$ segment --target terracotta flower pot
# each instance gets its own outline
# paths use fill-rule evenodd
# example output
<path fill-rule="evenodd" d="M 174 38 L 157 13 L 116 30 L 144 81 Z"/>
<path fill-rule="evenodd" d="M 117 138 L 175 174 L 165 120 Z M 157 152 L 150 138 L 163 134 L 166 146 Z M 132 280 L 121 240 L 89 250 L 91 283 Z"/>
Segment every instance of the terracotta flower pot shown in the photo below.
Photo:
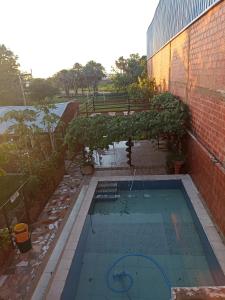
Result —
<path fill-rule="evenodd" d="M 184 163 L 184 161 L 174 161 L 174 173 L 176 174 L 180 174 L 181 173 L 181 169 Z"/>
<path fill-rule="evenodd" d="M 92 175 L 94 172 L 94 166 L 91 164 L 88 164 L 81 166 L 81 173 L 84 175 Z"/>

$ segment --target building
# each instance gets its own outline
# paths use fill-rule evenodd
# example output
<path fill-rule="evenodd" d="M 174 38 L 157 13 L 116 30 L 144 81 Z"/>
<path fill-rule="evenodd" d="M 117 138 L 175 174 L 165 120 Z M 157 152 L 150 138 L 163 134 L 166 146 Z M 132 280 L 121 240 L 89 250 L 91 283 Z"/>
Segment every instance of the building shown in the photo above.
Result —
<path fill-rule="evenodd" d="M 160 0 L 153 19 L 147 31 L 148 73 L 150 78 L 155 78 L 157 85 L 161 91 L 169 91 L 178 96 L 188 104 L 191 113 L 192 127 L 188 135 L 188 162 L 189 172 L 203 197 L 218 227 L 225 235 L 225 118 L 225 1 L 215 0 Z"/>
<path fill-rule="evenodd" d="M 78 112 L 79 104 L 74 102 L 62 102 L 64 103 L 59 103 L 55 104 L 55 108 L 51 109 L 50 108 L 50 112 L 56 114 L 62 122 L 66 125 L 76 116 Z M 38 111 L 36 110 L 38 109 L 33 106 L 1 106 L 0 109 L 0 118 L 4 116 L 7 112 L 12 111 L 22 111 L 27 109 L 29 110 Z M 5 122 L 1 122 L 0 125 L 0 138 L 7 130 L 12 124 L 13 126 L 13 121 L 9 121 Z M 34 123 L 34 124 L 45 132 L 45 129 L 42 121 L 44 113 L 38 113 L 37 117 Z M 53 127 L 54 125 L 56 130 L 58 124 L 58 122 L 57 124 L 53 124 Z"/>

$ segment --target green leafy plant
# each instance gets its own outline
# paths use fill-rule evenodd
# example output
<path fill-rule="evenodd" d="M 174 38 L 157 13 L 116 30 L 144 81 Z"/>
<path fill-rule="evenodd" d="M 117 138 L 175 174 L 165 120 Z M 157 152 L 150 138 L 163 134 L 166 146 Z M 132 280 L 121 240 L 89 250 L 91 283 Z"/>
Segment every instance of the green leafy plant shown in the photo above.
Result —
<path fill-rule="evenodd" d="M 111 143 L 130 139 L 140 139 L 143 137 L 151 139 L 155 139 L 161 136 L 166 137 L 171 146 L 172 151 L 176 153 L 182 153 L 182 139 L 186 132 L 188 117 L 188 111 L 186 105 L 169 93 L 165 93 L 154 97 L 150 104 L 150 110 L 146 112 L 134 113 L 136 114 L 125 116 L 114 116 L 116 117 L 99 115 L 92 117 L 77 117 L 71 122 L 65 138 L 65 143 L 68 144 L 70 151 L 73 151 L 76 147 L 76 145 L 83 145 L 83 150 L 86 146 L 92 151 L 99 148 L 102 149 L 107 148 Z"/>
<path fill-rule="evenodd" d="M 21 90 L 19 82 L 19 78 L 20 74 L 19 68 L 18 57 L 9 49 L 7 49 L 5 45 L 0 45 L 0 103 L 4 105 L 13 105 L 11 104 L 17 105 L 22 103 Z"/>
<path fill-rule="evenodd" d="M 3 228 L 5 229 L 0 229 L 0 250 L 5 250 L 9 247 L 10 243 L 10 236 L 9 232 L 7 228 Z"/>
<path fill-rule="evenodd" d="M 8 163 L 9 159 L 10 153 L 14 148 L 13 149 L 13 144 L 9 142 L 4 142 L 0 144 L 0 176 L 4 176 L 6 175 L 5 166 Z"/>
<path fill-rule="evenodd" d="M 35 194 L 35 193 L 38 189 L 39 188 L 40 180 L 37 175 L 32 175 L 31 177 L 30 175 L 28 182 L 26 183 L 25 190 L 26 192 Z"/>
<path fill-rule="evenodd" d="M 140 55 L 136 53 L 137 54 L 131 54 L 128 58 L 120 57 L 115 62 L 115 67 L 113 70 L 113 74 L 111 77 L 113 83 L 116 89 L 120 91 L 127 91 L 132 84 L 137 83 L 139 78 L 147 78 L 147 57 L 145 56 L 140 56 Z"/>
<path fill-rule="evenodd" d="M 152 99 L 156 92 L 156 85 L 155 80 L 150 80 L 147 76 L 143 78 L 139 77 L 137 82 L 133 83 L 128 86 L 128 93 L 131 98 L 144 99 L 148 100 Z"/>

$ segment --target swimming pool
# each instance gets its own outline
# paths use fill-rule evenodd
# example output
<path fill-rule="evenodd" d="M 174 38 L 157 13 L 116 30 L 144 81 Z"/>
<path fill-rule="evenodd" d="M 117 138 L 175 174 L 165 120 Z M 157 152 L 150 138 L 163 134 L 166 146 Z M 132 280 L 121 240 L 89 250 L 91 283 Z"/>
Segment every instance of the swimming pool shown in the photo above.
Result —
<path fill-rule="evenodd" d="M 223 285 L 225 281 L 223 273 L 209 243 L 181 181 L 181 180 L 156 180 L 152 181 L 126 181 L 99 183 L 82 231 L 76 251 L 66 280 L 61 299 L 92 300 L 114 299 L 151 300 L 162 300 L 170 298 L 169 287 L 208 286 Z"/>

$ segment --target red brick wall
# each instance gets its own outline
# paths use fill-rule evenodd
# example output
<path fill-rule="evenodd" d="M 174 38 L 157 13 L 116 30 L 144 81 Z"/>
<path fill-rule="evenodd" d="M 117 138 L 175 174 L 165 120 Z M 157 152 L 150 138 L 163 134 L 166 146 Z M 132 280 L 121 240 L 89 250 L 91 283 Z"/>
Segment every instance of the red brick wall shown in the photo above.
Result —
<path fill-rule="evenodd" d="M 178 96 L 189 105 L 192 119 L 192 132 L 197 140 L 190 137 L 188 142 L 189 156 L 189 171 L 192 177 L 202 194 L 218 225 L 225 235 L 225 124 L 225 1 L 222 1 L 169 43 L 159 52 L 148 61 L 149 76 L 155 78 L 158 85 L 165 79 L 169 78 L 167 90 Z M 169 60 L 164 64 L 165 48 L 170 49 Z M 214 162 L 216 157 L 217 163 Z"/>
<path fill-rule="evenodd" d="M 189 91 L 188 100 L 192 114 L 193 129 L 203 142 L 218 159 L 225 163 L 225 97 L 221 92 L 223 89 L 225 93 L 225 0 L 222 3 L 207 13 L 204 17 L 200 19 L 190 27 L 190 41 L 189 64 Z"/>
<path fill-rule="evenodd" d="M 148 69 L 152 77 L 154 77 L 157 83 L 158 87 L 160 91 L 164 91 L 168 90 L 169 86 L 169 79 L 170 59 L 170 45 L 167 45 L 159 52 L 153 57 L 151 62 L 148 63 Z"/>
<path fill-rule="evenodd" d="M 189 37 L 188 30 L 187 30 L 182 33 L 175 39 L 171 42 L 171 61 L 170 66 L 171 64 L 170 77 L 170 90 L 173 94 L 178 95 L 183 99 L 187 99 L 187 93 L 188 71 L 188 64 L 189 42 Z"/>
<path fill-rule="evenodd" d="M 225 170 L 217 163 L 213 161 L 213 157 L 210 157 L 205 149 L 199 143 L 196 139 L 190 136 L 188 140 L 188 147 L 189 153 L 188 160 L 189 172 L 198 188 L 201 194 L 206 202 L 209 209 L 215 221 L 219 227 L 221 231 L 225 234 Z"/>

